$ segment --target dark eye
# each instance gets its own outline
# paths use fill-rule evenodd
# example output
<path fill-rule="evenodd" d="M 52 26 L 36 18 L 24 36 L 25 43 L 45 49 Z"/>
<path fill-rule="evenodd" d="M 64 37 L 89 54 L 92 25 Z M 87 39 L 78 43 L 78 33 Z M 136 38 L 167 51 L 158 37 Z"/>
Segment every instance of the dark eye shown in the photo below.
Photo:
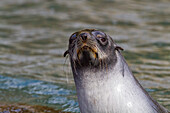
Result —
<path fill-rule="evenodd" d="M 107 41 L 106 40 L 106 38 L 102 37 L 100 40 L 103 42 Z"/>
<path fill-rule="evenodd" d="M 98 39 L 102 45 L 106 45 L 107 44 L 107 40 L 106 36 L 103 32 L 97 31 L 92 32 L 92 34 L 97 37 L 97 41 Z"/>
<path fill-rule="evenodd" d="M 70 45 L 73 41 L 74 40 L 78 37 L 76 36 L 78 35 L 75 34 L 71 35 L 71 36 L 69 40 Z"/>

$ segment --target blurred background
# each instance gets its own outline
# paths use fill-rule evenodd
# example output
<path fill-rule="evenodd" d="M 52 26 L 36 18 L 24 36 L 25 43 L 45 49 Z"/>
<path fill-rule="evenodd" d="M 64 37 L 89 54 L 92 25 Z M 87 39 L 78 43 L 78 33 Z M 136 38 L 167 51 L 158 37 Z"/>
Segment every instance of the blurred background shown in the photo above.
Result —
<path fill-rule="evenodd" d="M 70 68 L 69 59 L 64 58 L 63 54 L 67 49 L 69 37 L 75 31 L 87 28 L 94 28 L 105 32 L 111 36 L 117 43 L 126 50 L 122 52 L 125 57 L 134 74 L 140 82 L 153 98 L 157 100 L 161 104 L 170 110 L 170 0 L 88 0 L 0 0 L 0 105 L 18 105 L 23 104 L 26 106 L 33 106 L 35 105 L 48 107 L 57 110 L 72 112 L 79 112 L 75 88 L 71 70 Z"/>

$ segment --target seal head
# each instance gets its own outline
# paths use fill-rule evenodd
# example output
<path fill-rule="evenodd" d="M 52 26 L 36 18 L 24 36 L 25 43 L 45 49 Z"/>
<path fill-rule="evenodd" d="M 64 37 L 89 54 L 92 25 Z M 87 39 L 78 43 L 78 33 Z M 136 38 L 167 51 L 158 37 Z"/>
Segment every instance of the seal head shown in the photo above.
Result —
<path fill-rule="evenodd" d="M 72 63 L 80 68 L 82 67 L 84 68 L 88 68 L 89 66 L 92 68 L 96 68 L 100 67 L 104 65 L 103 62 L 109 62 L 113 64 L 116 62 L 115 52 L 113 51 L 118 50 L 123 50 L 123 49 L 115 44 L 110 36 L 105 34 L 105 33 L 98 30 L 92 29 L 86 29 L 74 33 L 72 34 L 69 40 L 69 47 L 67 51 L 65 52 L 64 56 L 68 55 L 69 53 Z M 108 56 L 112 56 L 113 57 L 108 57 Z M 109 63 L 106 64 L 109 65 Z"/>

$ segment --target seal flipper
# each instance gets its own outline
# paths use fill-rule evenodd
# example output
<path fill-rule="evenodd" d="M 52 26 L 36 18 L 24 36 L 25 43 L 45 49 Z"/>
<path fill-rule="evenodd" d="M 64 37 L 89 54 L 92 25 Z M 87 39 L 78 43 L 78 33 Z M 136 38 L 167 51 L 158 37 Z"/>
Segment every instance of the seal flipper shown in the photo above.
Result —
<path fill-rule="evenodd" d="M 69 53 L 68 49 L 67 51 L 65 51 L 63 55 L 65 57 L 68 53 L 69 55 Z"/>

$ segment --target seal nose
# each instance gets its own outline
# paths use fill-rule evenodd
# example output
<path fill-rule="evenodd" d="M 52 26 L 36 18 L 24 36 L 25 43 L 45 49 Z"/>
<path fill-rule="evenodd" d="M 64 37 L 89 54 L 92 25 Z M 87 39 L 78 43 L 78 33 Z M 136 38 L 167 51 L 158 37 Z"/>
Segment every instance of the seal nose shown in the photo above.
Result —
<path fill-rule="evenodd" d="M 80 38 L 84 41 L 88 40 L 87 39 L 87 33 L 81 33 L 80 36 Z"/>

